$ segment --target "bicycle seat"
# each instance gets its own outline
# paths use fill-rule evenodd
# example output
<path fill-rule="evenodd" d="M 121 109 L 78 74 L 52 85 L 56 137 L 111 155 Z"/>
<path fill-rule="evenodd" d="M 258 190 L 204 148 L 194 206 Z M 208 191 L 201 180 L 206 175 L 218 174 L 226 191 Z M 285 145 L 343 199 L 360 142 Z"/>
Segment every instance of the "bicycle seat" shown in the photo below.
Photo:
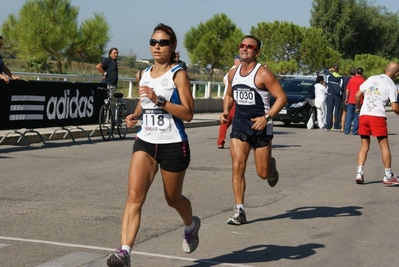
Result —
<path fill-rule="evenodd" d="M 117 92 L 113 94 L 114 97 L 119 99 L 123 97 L 124 95 L 124 94 L 120 92 Z"/>

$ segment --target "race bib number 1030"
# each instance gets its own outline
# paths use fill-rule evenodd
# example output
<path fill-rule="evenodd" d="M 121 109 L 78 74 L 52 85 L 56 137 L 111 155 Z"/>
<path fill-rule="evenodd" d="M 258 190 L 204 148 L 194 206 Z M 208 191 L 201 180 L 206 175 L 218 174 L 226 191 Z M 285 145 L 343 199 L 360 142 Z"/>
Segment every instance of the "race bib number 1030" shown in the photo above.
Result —
<path fill-rule="evenodd" d="M 234 98 L 237 104 L 242 105 L 255 105 L 255 92 L 248 89 L 236 89 L 234 92 Z"/>

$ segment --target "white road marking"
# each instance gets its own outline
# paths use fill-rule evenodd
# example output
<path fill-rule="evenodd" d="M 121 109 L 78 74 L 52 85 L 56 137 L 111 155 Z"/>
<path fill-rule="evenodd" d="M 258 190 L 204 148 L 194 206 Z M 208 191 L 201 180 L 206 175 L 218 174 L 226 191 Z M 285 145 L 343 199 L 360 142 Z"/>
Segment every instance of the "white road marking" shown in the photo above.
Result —
<path fill-rule="evenodd" d="M 85 252 L 75 252 L 58 258 L 43 264 L 42 264 L 35 267 L 60 267 L 64 266 L 73 267 L 78 267 L 95 260 L 100 258 L 104 256 L 100 254 L 89 253 Z"/>
<path fill-rule="evenodd" d="M 88 246 L 76 244 L 65 243 L 49 241 L 33 239 L 16 238 L 10 237 L 0 236 L 0 240 L 6 240 L 23 242 L 27 242 L 41 244 L 53 245 L 74 248 L 91 249 L 95 250 L 110 251 L 115 251 L 115 249 L 95 246 Z M 162 258 L 186 261 L 199 263 L 198 262 L 206 263 L 223 266 L 244 267 L 254 267 L 250 265 L 237 264 L 217 262 L 215 261 L 203 259 L 199 259 L 183 257 L 173 256 L 161 254 L 158 254 L 143 252 L 132 251 L 131 254 L 142 255 L 146 256 Z"/>

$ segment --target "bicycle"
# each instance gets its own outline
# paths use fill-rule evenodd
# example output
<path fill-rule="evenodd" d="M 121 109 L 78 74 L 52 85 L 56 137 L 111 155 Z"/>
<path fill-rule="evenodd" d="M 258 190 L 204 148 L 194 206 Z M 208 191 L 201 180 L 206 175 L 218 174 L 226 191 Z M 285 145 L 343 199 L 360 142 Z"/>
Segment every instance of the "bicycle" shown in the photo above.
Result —
<path fill-rule="evenodd" d="M 104 103 L 100 109 L 99 116 L 99 125 L 100 133 L 104 141 L 109 141 L 111 137 L 114 137 L 113 133 L 116 126 L 118 135 L 123 140 L 126 136 L 127 132 L 127 128 L 125 120 L 126 114 L 127 116 L 126 102 L 121 100 L 123 96 L 123 93 L 117 92 L 113 94 L 114 100 L 111 96 L 111 90 L 116 88 L 108 85 L 107 88 L 99 87 L 97 89 L 107 91 L 107 97 L 104 101 Z M 115 106 L 110 103 L 115 102 Z"/>

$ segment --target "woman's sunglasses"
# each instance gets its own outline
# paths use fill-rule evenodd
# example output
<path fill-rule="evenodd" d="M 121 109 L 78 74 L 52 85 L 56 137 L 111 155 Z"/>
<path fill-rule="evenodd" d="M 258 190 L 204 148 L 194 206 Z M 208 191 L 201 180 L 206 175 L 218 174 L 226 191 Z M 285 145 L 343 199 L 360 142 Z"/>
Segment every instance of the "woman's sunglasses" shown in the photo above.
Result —
<path fill-rule="evenodd" d="M 171 44 L 171 40 L 165 39 L 160 39 L 158 40 L 154 39 L 150 39 L 149 44 L 151 45 L 149 46 L 154 46 L 158 43 L 161 47 L 168 46 Z"/>
<path fill-rule="evenodd" d="M 256 46 L 251 44 L 247 44 L 241 43 L 239 46 L 239 48 L 245 48 L 253 50 L 258 50 Z"/>

